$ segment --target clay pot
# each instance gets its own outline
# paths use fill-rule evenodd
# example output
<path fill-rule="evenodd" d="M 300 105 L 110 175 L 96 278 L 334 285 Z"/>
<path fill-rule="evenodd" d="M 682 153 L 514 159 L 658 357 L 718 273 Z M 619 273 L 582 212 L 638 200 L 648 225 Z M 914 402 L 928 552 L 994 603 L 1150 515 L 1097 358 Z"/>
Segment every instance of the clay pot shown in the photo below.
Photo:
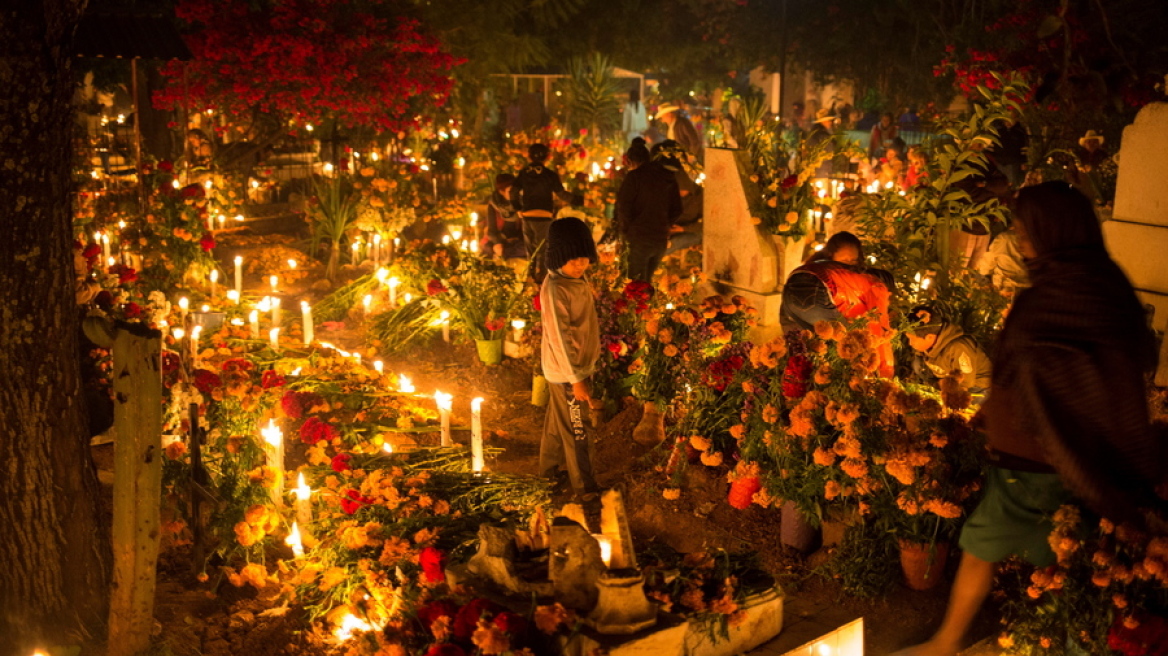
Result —
<path fill-rule="evenodd" d="M 920 543 L 902 539 L 899 542 L 901 566 L 905 576 L 905 581 L 909 588 L 921 591 L 928 590 L 936 586 L 940 582 L 948 557 L 950 546 L 948 542 L 939 542 L 934 544 Z"/>
<path fill-rule="evenodd" d="M 646 446 L 655 446 L 665 441 L 664 416 L 651 401 L 644 404 L 644 412 L 640 421 L 633 431 L 633 439 L 636 443 Z"/>

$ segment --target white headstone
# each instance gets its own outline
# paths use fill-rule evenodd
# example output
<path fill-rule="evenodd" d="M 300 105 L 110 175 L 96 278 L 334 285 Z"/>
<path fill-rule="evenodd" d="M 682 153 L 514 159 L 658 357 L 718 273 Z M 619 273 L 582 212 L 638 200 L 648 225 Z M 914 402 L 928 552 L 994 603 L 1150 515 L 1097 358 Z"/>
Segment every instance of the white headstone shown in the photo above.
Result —
<path fill-rule="evenodd" d="M 1124 130 L 1113 215 L 1102 227 L 1110 253 L 1127 275 L 1144 303 L 1151 304 L 1155 309 L 1153 327 L 1160 331 L 1168 330 L 1168 270 L 1164 258 L 1168 250 L 1168 186 L 1164 182 L 1164 172 L 1168 167 L 1168 103 L 1159 102 L 1145 106 L 1139 113 L 1135 121 Z M 1162 349 L 1156 384 L 1168 384 L 1168 359 Z"/>

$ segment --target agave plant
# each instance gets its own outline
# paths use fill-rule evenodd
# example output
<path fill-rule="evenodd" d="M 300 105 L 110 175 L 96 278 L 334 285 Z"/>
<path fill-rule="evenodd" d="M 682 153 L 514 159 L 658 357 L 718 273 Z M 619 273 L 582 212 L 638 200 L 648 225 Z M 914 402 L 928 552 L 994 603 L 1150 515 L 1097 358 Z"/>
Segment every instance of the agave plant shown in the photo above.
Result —
<path fill-rule="evenodd" d="M 618 116 L 618 104 L 616 96 L 620 88 L 615 78 L 611 75 L 612 65 L 608 58 L 598 53 L 594 53 L 585 57 L 574 58 L 568 62 L 569 74 L 567 81 L 567 106 L 571 121 L 575 126 L 588 128 L 592 136 L 599 137 L 602 132 L 613 129 L 617 126 Z"/>
<path fill-rule="evenodd" d="M 317 253 L 323 242 L 329 246 L 329 255 L 325 275 L 330 280 L 335 279 L 341 251 L 341 244 L 349 228 L 359 215 L 360 195 L 354 190 L 351 181 L 341 176 L 333 178 L 318 178 L 313 181 L 314 197 L 307 210 L 308 216 L 312 230 L 311 243 L 311 252 Z"/>

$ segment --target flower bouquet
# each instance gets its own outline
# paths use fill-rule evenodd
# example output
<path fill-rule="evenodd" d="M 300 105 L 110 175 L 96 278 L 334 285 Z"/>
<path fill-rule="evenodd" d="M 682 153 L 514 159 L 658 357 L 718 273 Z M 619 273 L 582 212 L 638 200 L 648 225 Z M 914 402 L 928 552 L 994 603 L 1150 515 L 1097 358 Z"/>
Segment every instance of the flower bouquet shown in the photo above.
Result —
<path fill-rule="evenodd" d="M 462 326 L 467 335 L 476 340 L 502 340 L 504 330 L 509 324 L 510 315 L 523 295 L 523 287 L 512 269 L 492 261 L 466 257 L 453 274 L 446 278 L 433 278 L 426 285 L 426 293 L 450 311 Z"/>

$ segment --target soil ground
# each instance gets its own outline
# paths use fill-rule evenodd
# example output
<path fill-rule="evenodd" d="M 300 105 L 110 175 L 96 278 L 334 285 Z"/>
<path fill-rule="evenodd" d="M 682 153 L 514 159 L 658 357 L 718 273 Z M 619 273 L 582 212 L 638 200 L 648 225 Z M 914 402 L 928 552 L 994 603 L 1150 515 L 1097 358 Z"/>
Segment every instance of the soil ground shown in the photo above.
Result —
<path fill-rule="evenodd" d="M 662 447 L 651 449 L 633 443 L 632 433 L 642 411 L 632 401 L 597 429 L 595 470 L 601 486 L 623 488 L 635 546 L 659 541 L 680 552 L 717 548 L 758 553 L 762 567 L 779 581 L 788 596 L 788 624 L 802 616 L 830 609 L 832 617 L 864 617 L 866 654 L 880 656 L 924 639 L 941 620 L 955 563 L 950 562 L 945 580 L 933 590 L 918 593 L 900 584 L 883 597 L 862 599 L 848 594 L 820 567 L 830 556 L 828 548 L 807 556 L 786 550 L 780 545 L 780 512 L 755 506 L 739 512 L 727 503 L 726 467 L 711 469 L 699 464 L 688 467 L 681 498 L 672 502 L 661 495 L 666 477 L 657 469 L 666 457 Z M 193 580 L 188 553 L 175 551 L 165 555 L 160 569 L 156 614 L 159 625 L 159 654 L 214 656 L 233 654 L 261 656 L 326 654 L 304 630 L 305 623 L 292 610 L 287 615 L 254 618 L 265 606 L 227 585 L 214 590 Z M 469 425 L 469 399 L 484 396 L 483 423 L 490 445 L 504 450 L 487 468 L 502 472 L 536 474 L 544 410 L 531 405 L 532 370 L 529 362 L 507 359 L 501 366 L 480 365 L 471 344 L 446 344 L 440 338 L 392 358 L 384 358 L 386 372 L 408 373 L 421 393 L 439 389 L 455 395 L 454 425 Z M 336 332 L 318 328 L 317 337 L 348 348 L 359 348 L 359 331 L 352 325 Z M 971 643 L 996 631 L 993 609 L 984 611 L 970 637 Z M 112 479 L 112 446 L 94 446 L 94 457 L 106 480 Z M 296 298 L 310 294 L 305 282 L 287 294 Z M 454 431 L 455 442 L 469 441 L 469 431 Z"/>

